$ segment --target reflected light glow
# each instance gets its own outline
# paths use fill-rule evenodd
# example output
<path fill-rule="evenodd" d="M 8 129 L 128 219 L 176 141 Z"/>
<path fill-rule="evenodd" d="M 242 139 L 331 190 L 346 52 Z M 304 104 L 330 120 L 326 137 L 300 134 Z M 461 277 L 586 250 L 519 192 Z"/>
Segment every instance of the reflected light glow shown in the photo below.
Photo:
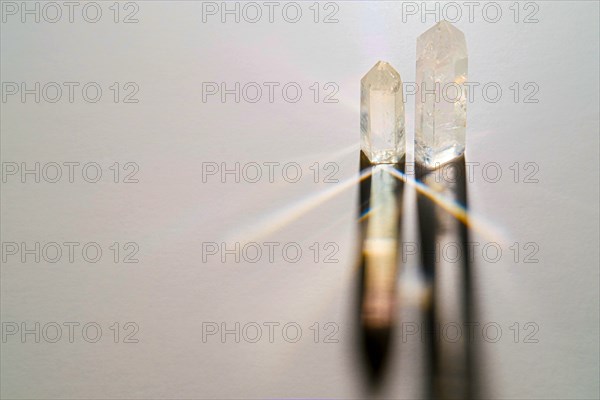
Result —
<path fill-rule="evenodd" d="M 371 170 L 369 169 L 357 175 L 342 181 L 323 191 L 313 194 L 306 198 L 297 201 L 264 217 L 259 221 L 246 229 L 242 228 L 241 232 L 237 234 L 235 241 L 239 241 L 245 243 L 258 240 L 281 229 L 287 225 L 295 221 L 305 214 L 350 188 L 356 187 L 361 181 L 371 175 Z"/>

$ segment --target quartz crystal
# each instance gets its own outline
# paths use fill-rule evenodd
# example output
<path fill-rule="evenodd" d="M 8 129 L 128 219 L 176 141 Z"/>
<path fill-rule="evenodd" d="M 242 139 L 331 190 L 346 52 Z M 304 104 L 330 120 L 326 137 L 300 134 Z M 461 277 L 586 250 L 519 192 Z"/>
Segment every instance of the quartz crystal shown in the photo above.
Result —
<path fill-rule="evenodd" d="M 446 21 L 441 21 L 418 37 L 417 42 L 416 82 L 417 86 L 415 113 L 415 161 L 430 167 L 435 167 L 451 160 L 463 154 L 465 149 L 465 141 L 467 94 L 465 83 L 467 79 L 467 48 L 464 34 Z"/>
<path fill-rule="evenodd" d="M 379 61 L 361 80 L 361 149 L 373 164 L 386 163 L 397 163 L 405 153 L 405 117 L 401 76 L 388 62 Z"/>

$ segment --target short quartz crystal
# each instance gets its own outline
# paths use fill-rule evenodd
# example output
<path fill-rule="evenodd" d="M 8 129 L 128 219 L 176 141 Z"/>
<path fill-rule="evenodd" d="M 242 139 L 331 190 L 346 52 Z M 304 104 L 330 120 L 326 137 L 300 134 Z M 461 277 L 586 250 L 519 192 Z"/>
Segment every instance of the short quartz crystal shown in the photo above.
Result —
<path fill-rule="evenodd" d="M 405 153 L 405 119 L 401 76 L 388 62 L 379 61 L 361 80 L 361 149 L 373 164 L 386 163 L 397 163 Z"/>
<path fill-rule="evenodd" d="M 416 82 L 417 86 L 415 114 L 415 161 L 430 167 L 435 167 L 451 160 L 463 154 L 465 150 L 465 143 L 467 92 L 465 83 L 467 79 L 467 48 L 464 34 L 448 22 L 441 21 L 418 37 L 417 42 Z"/>

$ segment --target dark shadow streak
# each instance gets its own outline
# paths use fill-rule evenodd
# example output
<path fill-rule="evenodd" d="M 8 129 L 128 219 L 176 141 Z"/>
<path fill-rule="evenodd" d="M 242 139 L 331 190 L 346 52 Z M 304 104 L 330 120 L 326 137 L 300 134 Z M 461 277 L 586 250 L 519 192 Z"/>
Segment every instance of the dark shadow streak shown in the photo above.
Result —
<path fill-rule="evenodd" d="M 430 290 L 430 297 L 426 307 L 424 320 L 427 361 L 425 385 L 426 398 L 443 399 L 473 399 L 474 375 L 474 352 L 470 334 L 467 330 L 473 316 L 471 262 L 468 248 L 469 238 L 468 228 L 465 222 L 458 219 L 421 191 L 417 191 L 418 215 L 421 245 L 422 270 Z M 416 165 L 416 179 L 448 201 L 460 204 L 466 210 L 468 205 L 465 160 L 463 156 L 436 169 L 431 169 Z M 463 252 L 458 260 L 448 264 L 439 247 L 441 243 L 453 243 Z M 458 324 L 462 329 L 462 337 L 458 342 L 452 343 L 441 329 L 443 323 L 449 321 Z M 441 303 L 441 290 L 445 291 L 443 298 L 458 306 L 449 311 L 448 307 L 444 307 L 444 316 L 441 308 L 448 305 Z M 441 281 L 440 277 L 441 273 L 452 276 L 450 281 Z M 456 269 L 453 271 L 440 271 L 440 267 Z"/>
<path fill-rule="evenodd" d="M 364 217 L 369 211 L 372 182 L 370 174 L 360 182 L 359 216 L 360 246 L 358 284 L 357 291 L 356 328 L 358 332 L 359 345 L 368 377 L 367 383 L 370 391 L 376 391 L 380 386 L 389 357 L 388 356 L 391 347 L 394 328 L 394 320 L 390 325 L 374 327 L 365 322 L 363 307 L 366 293 L 365 276 L 365 263 L 364 246 L 366 235 L 368 216 Z M 401 214 L 404 185 L 402 181 L 395 179 L 396 184 L 394 189 L 398 211 L 398 253 L 400 250 Z M 364 172 L 373 166 L 365 155 L 361 151 L 360 156 L 360 173 Z M 404 174 L 405 160 L 404 157 L 393 167 Z M 394 294 L 393 302 L 396 303 Z"/>

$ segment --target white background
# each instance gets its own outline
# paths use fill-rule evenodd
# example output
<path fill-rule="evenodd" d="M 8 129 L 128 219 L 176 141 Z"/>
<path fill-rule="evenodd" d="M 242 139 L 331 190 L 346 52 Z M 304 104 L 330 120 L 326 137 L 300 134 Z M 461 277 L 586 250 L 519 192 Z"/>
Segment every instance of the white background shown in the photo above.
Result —
<path fill-rule="evenodd" d="M 257 24 L 211 16 L 203 23 L 201 2 L 138 1 L 137 24 L 114 23 L 111 2 L 99 2 L 104 14 L 98 23 L 87 23 L 77 8 L 71 24 L 65 14 L 56 24 L 5 14 L 1 29 L 1 82 L 98 82 L 103 89 L 102 99 L 94 104 L 83 101 L 78 90 L 73 104 L 65 96 L 55 104 L 12 95 L 2 102 L 2 163 L 97 162 L 103 167 L 103 179 L 92 185 L 76 175 L 75 182 L 21 182 L 18 174 L 2 182 L 2 243 L 98 242 L 105 252 L 98 263 L 63 259 L 55 264 L 9 255 L 1 270 L 2 323 L 97 322 L 103 329 L 102 339 L 93 345 L 77 334 L 69 344 L 66 327 L 57 344 L 9 335 L 1 347 L 1 394 L 3 398 L 241 398 L 306 397 L 365 398 L 364 373 L 355 343 L 356 221 L 359 120 L 359 80 L 378 59 L 390 61 L 406 82 L 414 81 L 416 37 L 435 23 L 435 15 L 409 15 L 395 2 L 338 2 L 337 23 L 314 23 L 312 2 L 300 3 L 303 15 L 298 23 L 286 23 L 278 7 L 272 24 L 265 14 Z M 466 5 L 456 26 L 467 36 L 470 82 L 498 82 L 504 93 L 497 103 L 483 100 L 480 90 L 468 108 L 467 162 L 498 163 L 504 176 L 493 184 L 477 168 L 469 187 L 471 215 L 481 229 L 473 231 L 473 241 L 500 243 L 504 254 L 493 264 L 477 257 L 474 274 L 479 322 L 500 324 L 504 336 L 496 343 L 478 342 L 480 395 L 487 398 L 598 398 L 599 352 L 598 202 L 599 140 L 598 91 L 599 7 L 596 1 L 538 2 L 537 23 L 521 22 L 532 11 L 520 5 L 519 23 L 514 22 L 513 2 L 501 2 L 502 16 L 497 23 L 487 22 L 479 5 L 470 23 Z M 202 242 L 298 242 L 305 252 L 299 263 L 278 262 L 222 262 L 215 256 L 202 263 Z M 413 398 L 422 396 L 422 346 L 417 339 L 401 345 L 399 332 L 381 398 Z M 288 183 L 277 174 L 274 182 L 222 182 L 218 176 L 202 181 L 202 163 L 298 162 L 304 175 L 298 183 Z M 289 103 L 276 91 L 275 102 L 221 102 L 216 95 L 203 102 L 202 83 L 297 82 L 304 90 L 300 102 Z M 225 344 L 216 335 L 202 341 L 202 322 L 233 323 L 297 322 L 304 330 L 300 342 L 287 344 L 278 330 L 273 344 L 264 336 L 258 343 L 235 343 L 231 334 Z M 413 256 L 404 268 L 403 315 L 416 314 L 414 274 L 419 262 Z M 113 103 L 110 84 L 136 82 L 139 88 L 136 104 Z M 138 264 L 113 263 L 111 243 L 138 243 Z M 113 162 L 139 164 L 138 183 L 111 183 Z M 340 185 L 313 181 L 311 164 L 337 162 Z M 110 325 L 137 322 L 139 344 L 114 343 Z M 509 245 L 536 242 L 538 264 L 514 263 Z M 314 262 L 309 247 L 313 242 L 338 244 L 337 263 Z M 537 103 L 516 102 L 509 87 L 516 82 L 538 84 Z M 539 343 L 514 343 L 512 324 L 537 323 Z M 312 83 L 337 83 L 336 103 L 313 102 Z M 416 240 L 414 190 L 406 191 L 405 230 L 407 240 Z M 514 182 L 513 163 L 536 163 L 538 183 Z M 407 97 L 407 134 L 412 141 L 414 127 L 414 96 Z M 337 343 L 323 343 L 324 323 L 338 324 Z M 311 325 L 320 322 L 320 343 L 314 343 Z"/>

